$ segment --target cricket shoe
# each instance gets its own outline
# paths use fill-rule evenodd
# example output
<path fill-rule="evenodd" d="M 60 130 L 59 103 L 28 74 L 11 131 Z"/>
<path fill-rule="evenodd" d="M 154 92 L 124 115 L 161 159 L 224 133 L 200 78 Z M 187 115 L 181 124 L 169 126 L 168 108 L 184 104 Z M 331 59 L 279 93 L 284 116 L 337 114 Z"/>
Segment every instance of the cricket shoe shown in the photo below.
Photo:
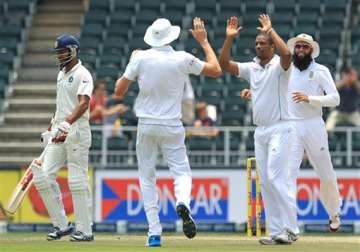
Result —
<path fill-rule="evenodd" d="M 179 203 L 176 208 L 176 211 L 178 215 L 182 220 L 183 224 L 183 231 L 185 236 L 190 239 L 194 238 L 196 234 L 196 226 L 195 222 L 192 217 L 190 213 L 190 211 L 183 203 Z"/>
<path fill-rule="evenodd" d="M 287 232 L 290 240 L 293 242 L 297 241 L 300 237 L 301 236 L 297 233 L 292 232 L 290 229 L 287 229 Z"/>
<path fill-rule="evenodd" d="M 329 228 L 330 232 L 337 232 L 340 228 L 341 223 L 340 219 L 340 215 L 338 214 L 337 214 L 333 216 L 329 219 Z"/>
<path fill-rule="evenodd" d="M 160 247 L 161 245 L 161 236 L 159 235 L 152 235 L 148 237 L 148 240 L 146 244 L 147 247 Z"/>
<path fill-rule="evenodd" d="M 94 240 L 94 235 L 90 234 L 92 235 L 87 235 L 84 233 L 80 231 L 76 231 L 75 233 L 70 236 L 70 241 L 75 242 L 89 242 Z"/>
<path fill-rule="evenodd" d="M 63 230 L 62 230 L 58 227 L 53 227 L 53 229 L 49 234 L 48 232 L 47 239 L 48 241 L 57 240 L 62 239 L 60 238 L 66 235 L 69 235 L 74 232 L 74 226 L 69 221 L 67 228 Z"/>
<path fill-rule="evenodd" d="M 263 245 L 275 245 L 279 244 L 274 240 L 274 237 L 262 237 L 259 239 L 259 243 Z"/>
<path fill-rule="evenodd" d="M 274 236 L 273 238 L 278 244 L 282 244 L 286 245 L 287 244 L 291 244 L 292 242 L 292 240 L 289 233 L 288 229 L 283 230 L 280 234 Z"/>

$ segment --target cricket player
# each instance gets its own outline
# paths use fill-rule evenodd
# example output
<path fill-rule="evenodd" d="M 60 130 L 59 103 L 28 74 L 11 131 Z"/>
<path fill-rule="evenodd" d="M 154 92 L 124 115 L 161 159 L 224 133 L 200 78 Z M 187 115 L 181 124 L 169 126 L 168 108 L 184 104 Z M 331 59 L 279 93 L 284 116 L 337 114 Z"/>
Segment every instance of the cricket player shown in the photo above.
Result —
<path fill-rule="evenodd" d="M 291 186 L 293 205 L 296 204 L 297 186 L 297 179 L 304 152 L 305 151 L 311 163 L 320 179 L 320 197 L 329 216 L 329 231 L 336 232 L 340 227 L 340 211 L 341 201 L 337 182 L 337 178 L 333 168 L 328 146 L 328 137 L 324 122 L 322 118 L 322 107 L 333 107 L 339 105 L 340 101 L 339 95 L 332 77 L 327 67 L 323 65 L 316 63 L 314 59 L 319 55 L 320 50 L 319 45 L 310 35 L 304 34 L 300 34 L 286 42 L 293 56 L 293 65 L 289 83 L 289 112 L 292 123 L 295 129 L 295 137 L 291 145 L 290 165 L 291 177 Z M 296 224 L 297 216 L 297 207 L 292 209 L 292 225 L 290 228 L 296 233 L 300 233 Z"/>
<path fill-rule="evenodd" d="M 47 240 L 56 240 L 61 238 L 62 236 L 72 234 L 69 241 L 91 241 L 94 239 L 91 226 L 92 218 L 90 211 L 91 198 L 88 183 L 88 156 L 91 143 L 91 134 L 89 122 L 89 102 L 93 89 L 93 82 L 92 77 L 88 70 L 83 66 L 78 58 L 80 46 L 78 41 L 74 36 L 68 35 L 61 35 L 56 40 L 54 48 L 59 64 L 60 70 L 57 77 L 57 86 L 56 111 L 50 129 L 50 133 L 51 139 L 46 147 L 43 163 L 41 167 L 34 161 L 31 166 L 33 172 L 35 185 L 48 211 L 54 227 L 52 232 L 47 235 Z M 65 213 L 60 191 L 59 186 L 56 181 L 56 176 L 59 170 L 65 163 L 67 160 L 69 187 L 72 195 L 74 212 L 76 220 L 76 232 L 73 233 L 74 227 L 68 223 Z"/>
<path fill-rule="evenodd" d="M 259 16 L 259 21 L 262 26 L 257 28 L 260 32 L 257 36 L 255 42 L 256 57 L 251 62 L 241 63 L 230 60 L 230 51 L 234 38 L 239 34 L 242 27 L 238 27 L 238 22 L 237 17 L 231 17 L 228 21 L 226 31 L 226 38 L 220 56 L 220 64 L 222 69 L 240 78 L 246 79 L 250 84 L 250 90 L 246 90 L 246 94 L 242 94 L 243 97 L 251 92 L 252 111 L 254 124 L 257 125 L 254 136 L 255 144 L 255 155 L 259 168 L 261 192 L 264 203 L 266 217 L 268 221 L 269 237 L 262 237 L 259 241 L 263 245 L 282 244 L 290 244 L 292 241 L 288 231 L 291 211 L 288 179 L 289 177 L 288 160 L 292 134 L 292 128 L 288 120 L 287 103 L 287 96 L 289 76 L 291 64 L 291 54 L 285 43 L 276 32 L 268 15 L 263 14 Z M 274 53 L 276 48 L 280 55 L 280 57 Z"/>
<path fill-rule="evenodd" d="M 194 18 L 191 32 L 193 36 L 201 46 L 206 56 L 206 62 L 202 61 L 190 54 L 183 51 L 175 51 L 169 44 L 178 38 L 180 31 L 180 27 L 171 25 L 170 21 L 161 17 L 153 22 L 147 29 L 143 40 L 153 48 L 134 52 L 123 75 L 116 83 L 115 92 L 117 96 L 123 97 L 131 83 L 137 80 L 139 87 L 139 93 L 134 108 L 138 121 L 138 125 L 136 149 L 138 164 L 140 185 L 147 219 L 149 226 L 147 246 L 161 246 L 161 240 L 162 228 L 160 223 L 158 197 L 156 186 L 156 173 L 155 169 L 158 153 L 161 152 L 174 178 L 174 188 L 176 200 L 176 209 L 177 213 L 183 221 L 183 230 L 186 237 L 193 238 L 196 234 L 196 225 L 190 214 L 190 200 L 192 184 L 192 176 L 184 142 L 185 132 L 181 120 L 181 105 L 185 84 L 188 80 L 189 74 L 202 75 L 217 77 L 223 74 L 215 54 L 207 39 L 207 33 L 204 26 L 204 22 L 199 18 Z"/>

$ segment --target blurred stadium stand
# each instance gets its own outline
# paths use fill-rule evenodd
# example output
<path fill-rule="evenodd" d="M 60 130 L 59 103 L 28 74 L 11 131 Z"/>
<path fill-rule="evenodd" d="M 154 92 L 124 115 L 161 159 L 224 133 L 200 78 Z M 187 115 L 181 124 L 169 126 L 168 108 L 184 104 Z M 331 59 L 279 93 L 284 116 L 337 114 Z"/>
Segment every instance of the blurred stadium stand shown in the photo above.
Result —
<path fill-rule="evenodd" d="M 172 23 L 182 27 L 180 38 L 172 44 L 179 50 L 185 50 L 203 58 L 201 49 L 188 31 L 191 26 L 192 18 L 198 16 L 204 18 L 212 47 L 218 52 L 225 38 L 226 19 L 233 15 L 238 16 L 243 27 L 241 38 L 237 39 L 232 49 L 235 60 L 248 61 L 255 56 L 253 48 L 258 24 L 257 15 L 267 12 L 271 17 L 274 27 L 284 40 L 303 32 L 309 33 L 320 43 L 321 53 L 317 61 L 328 66 L 334 77 L 338 76 L 339 71 L 344 64 L 351 64 L 360 70 L 360 26 L 360 1 L 350 0 L 191 0 L 184 1 L 172 0 L 104 0 L 70 1 L 65 5 L 64 1 L 46 0 L 41 1 L 31 0 L 0 0 L 0 99 L 1 109 L 6 111 L 2 114 L 3 124 L 0 128 L 0 166 L 29 162 L 40 150 L 40 145 L 37 141 L 39 133 L 45 129 L 54 108 L 54 82 L 56 75 L 56 67 L 48 51 L 57 35 L 64 32 L 79 34 L 81 46 L 80 57 L 84 65 L 88 67 L 95 79 L 105 79 L 109 93 L 113 91 L 115 81 L 123 72 L 132 50 L 147 47 L 142 38 L 147 27 L 158 17 L 168 17 Z M 197 101 L 204 101 L 217 107 L 217 124 L 221 126 L 245 126 L 242 130 L 233 129 L 229 134 L 225 128 L 215 140 L 193 138 L 188 140 L 187 144 L 191 154 L 199 152 L 204 158 L 190 157 L 192 163 L 207 165 L 242 164 L 239 160 L 247 155 L 253 155 L 253 130 L 246 127 L 251 125 L 251 105 L 238 98 L 239 92 L 249 84 L 225 73 L 220 79 L 213 79 L 198 77 L 191 77 Z M 110 163 L 127 165 L 136 163 L 134 156 L 135 133 L 132 129 L 122 137 L 110 138 L 103 141 L 101 129 L 93 133 L 92 162 L 97 165 Z M 330 135 L 330 149 L 339 155 L 333 155 L 335 165 L 340 167 L 349 166 L 360 166 L 360 157 L 352 156 L 360 147 L 357 140 L 360 134 L 353 128 L 345 128 Z M 132 106 L 136 97 L 138 86 L 133 84 L 125 103 Z M 5 155 L 9 145 L 5 143 L 5 139 L 18 150 L 22 150 L 20 157 Z M 122 122 L 124 126 L 134 126 L 133 113 L 124 114 Z M 106 145 L 109 154 L 104 162 L 102 147 Z M 38 100 L 36 103 L 29 101 L 30 94 Z M 32 125 L 24 130 L 24 124 Z M 353 142 L 349 146 L 349 138 Z M 39 118 L 32 118 L 37 114 Z"/>

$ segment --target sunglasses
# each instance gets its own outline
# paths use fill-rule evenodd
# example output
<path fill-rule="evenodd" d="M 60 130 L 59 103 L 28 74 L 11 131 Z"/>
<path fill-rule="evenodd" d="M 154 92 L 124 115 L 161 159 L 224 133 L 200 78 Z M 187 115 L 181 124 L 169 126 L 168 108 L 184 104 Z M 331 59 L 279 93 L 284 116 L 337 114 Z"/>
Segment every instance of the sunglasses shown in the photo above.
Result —
<path fill-rule="evenodd" d="M 299 49 L 304 48 L 302 49 L 307 50 L 311 48 L 310 45 L 304 44 L 296 44 L 295 47 L 295 49 Z"/>

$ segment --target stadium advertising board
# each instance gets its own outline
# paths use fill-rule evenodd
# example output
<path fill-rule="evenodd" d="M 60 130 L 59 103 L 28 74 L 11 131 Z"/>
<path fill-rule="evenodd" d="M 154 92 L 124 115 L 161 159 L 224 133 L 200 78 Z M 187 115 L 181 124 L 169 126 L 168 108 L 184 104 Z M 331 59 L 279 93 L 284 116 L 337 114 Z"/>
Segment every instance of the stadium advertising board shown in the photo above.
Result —
<path fill-rule="evenodd" d="M 33 184 L 24 198 L 20 206 L 16 211 L 15 215 L 11 216 L 12 220 L 17 223 L 51 223 L 48 213 L 42 200 L 39 194 L 36 189 L 34 184 Z M 0 178 L 3 178 L 4 184 L 1 185 L 0 196 L 0 200 L 3 205 L 7 204 L 7 203 L 12 192 L 26 170 L 16 171 L 0 171 Z M 71 194 L 68 185 L 68 181 L 67 177 L 68 173 L 66 168 L 62 168 L 59 173 L 57 179 L 62 194 L 62 198 L 67 216 L 69 217 L 69 221 L 73 221 L 74 219 L 72 200 Z M 92 183 L 92 171 L 90 168 L 89 176 L 90 182 L 90 186 Z"/>
<path fill-rule="evenodd" d="M 246 220 L 246 215 L 244 206 L 246 203 L 246 189 L 243 185 L 245 184 L 245 177 L 241 175 L 241 171 L 231 170 L 193 170 L 193 186 L 191 200 L 192 213 L 197 221 L 220 222 L 241 222 Z M 145 222 L 146 218 L 141 199 L 141 195 L 137 177 L 138 175 L 137 171 L 131 170 L 127 171 L 97 171 L 95 174 L 95 199 L 96 213 L 95 221 L 113 221 L 124 220 L 138 222 Z M 159 193 L 160 213 L 161 220 L 165 222 L 169 222 L 177 220 L 177 216 L 175 210 L 175 199 L 173 185 L 173 180 L 169 171 L 157 171 L 157 188 Z"/>
<path fill-rule="evenodd" d="M 247 216 L 246 187 L 246 175 L 244 170 L 193 170 L 193 185 L 191 205 L 194 217 L 197 221 L 220 222 L 230 222 L 245 223 Z M 95 182 L 95 222 L 124 220 L 138 222 L 145 222 L 146 220 L 141 199 L 141 195 L 137 177 L 137 171 L 125 170 L 121 171 L 96 171 Z M 320 182 L 313 170 L 301 170 L 298 182 L 298 207 L 299 221 L 308 222 L 327 222 L 328 217 L 320 200 Z M 342 220 L 346 222 L 360 221 L 360 174 L 355 170 L 337 170 L 339 188 L 343 203 L 341 210 Z M 175 199 L 173 189 L 173 182 L 169 171 L 158 171 L 157 187 L 159 192 L 160 214 L 161 220 L 165 222 L 177 220 L 175 209 Z"/>
<path fill-rule="evenodd" d="M 328 217 L 324 207 L 320 201 L 320 182 L 313 170 L 302 170 L 298 182 L 298 212 L 299 220 L 306 222 L 328 221 Z M 350 170 L 337 170 L 338 183 L 340 194 L 342 200 L 341 217 L 344 222 L 360 221 L 360 172 L 354 169 Z"/>

